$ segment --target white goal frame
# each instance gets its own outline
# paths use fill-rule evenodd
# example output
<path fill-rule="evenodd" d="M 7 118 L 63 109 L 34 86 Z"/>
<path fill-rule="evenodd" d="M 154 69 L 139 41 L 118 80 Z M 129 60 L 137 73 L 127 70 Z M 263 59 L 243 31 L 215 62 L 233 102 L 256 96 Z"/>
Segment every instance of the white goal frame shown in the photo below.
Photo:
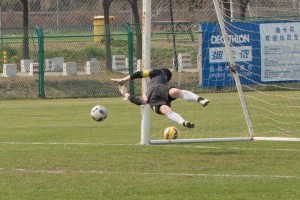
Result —
<path fill-rule="evenodd" d="M 234 78 L 240 101 L 243 111 L 248 130 L 248 137 L 214 138 L 190 139 L 161 140 L 150 140 L 150 108 L 148 104 L 142 107 L 141 134 L 141 140 L 140 144 L 144 145 L 155 144 L 185 143 L 219 142 L 240 141 L 260 140 L 273 141 L 300 141 L 300 138 L 294 138 L 272 137 L 255 137 L 250 115 L 248 109 L 237 70 L 235 68 L 235 63 L 231 53 L 230 44 L 228 40 L 227 33 L 225 27 L 224 20 L 218 5 L 218 0 L 213 0 L 214 6 L 216 11 L 217 17 L 221 30 L 224 39 L 225 47 L 230 63 L 230 69 Z M 151 0 L 143 0 L 142 32 L 143 38 L 143 48 L 142 69 L 148 70 L 151 69 Z M 142 90 L 143 96 L 146 92 L 146 79 L 143 79 L 142 86 Z"/>

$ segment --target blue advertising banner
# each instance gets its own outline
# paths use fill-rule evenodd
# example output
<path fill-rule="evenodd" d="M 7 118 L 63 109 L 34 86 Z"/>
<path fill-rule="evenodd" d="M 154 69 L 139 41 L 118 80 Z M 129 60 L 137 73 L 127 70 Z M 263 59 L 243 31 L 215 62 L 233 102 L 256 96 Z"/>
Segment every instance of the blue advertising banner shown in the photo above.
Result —
<path fill-rule="evenodd" d="M 290 22 L 282 21 L 280 22 L 233 22 L 228 24 L 226 29 L 231 47 L 231 53 L 238 70 L 242 84 L 256 84 L 264 82 L 300 80 L 300 38 L 298 38 L 300 31 L 300 22 Z M 229 69 L 229 61 L 220 28 L 217 23 L 201 23 L 202 37 L 202 85 L 205 87 L 232 86 L 236 85 Z"/>

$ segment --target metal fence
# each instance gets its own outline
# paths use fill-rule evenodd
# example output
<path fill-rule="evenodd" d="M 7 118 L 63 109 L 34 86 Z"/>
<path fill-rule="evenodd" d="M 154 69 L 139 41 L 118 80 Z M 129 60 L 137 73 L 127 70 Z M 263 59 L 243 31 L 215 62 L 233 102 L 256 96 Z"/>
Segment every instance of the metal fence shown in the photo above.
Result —
<path fill-rule="evenodd" d="M 136 41 L 141 37 L 140 26 L 126 24 L 121 26 L 79 26 L 47 27 L 35 27 L 27 29 L 18 28 L 16 29 L 2 29 L 1 46 L 1 53 L 6 52 L 6 57 L 0 56 L 0 70 L 3 74 L 0 78 L 0 98 L 61 98 L 119 96 L 118 88 L 110 79 L 124 76 L 138 69 L 139 58 L 141 57 L 141 44 Z M 170 26 L 162 24 L 153 31 L 152 48 L 152 68 L 157 68 L 166 67 L 174 70 L 174 85 L 186 87 L 192 90 L 200 90 L 198 77 L 198 73 L 194 73 L 198 68 L 197 62 L 199 46 L 199 29 L 197 24 L 188 24 L 177 24 L 176 32 L 170 31 Z M 177 56 L 188 54 L 189 58 L 189 71 L 178 72 L 177 60 L 182 59 Z M 137 94 L 141 94 L 141 87 L 138 79 L 134 85 L 130 85 L 131 91 Z"/>
<path fill-rule="evenodd" d="M 123 68 L 129 72 L 129 64 L 135 70 L 142 51 L 139 34 L 140 26 L 129 25 L 130 31 L 124 24 L 134 22 L 130 4 L 126 1 L 113 1 L 110 8 L 110 15 L 115 16 L 109 30 L 111 41 L 105 43 L 103 31 L 105 27 L 94 27 L 93 22 L 95 16 L 103 15 L 102 0 L 86 1 L 35 1 L 30 4 L 29 11 L 29 29 L 11 27 L 22 27 L 22 5 L 19 0 L 0 2 L 0 71 L 2 75 L 0 79 L 0 98 L 35 98 L 39 97 L 54 98 L 115 96 L 119 95 L 116 86 L 109 79 L 124 76 L 124 70 L 118 70 L 114 68 Z M 152 22 L 151 67 L 156 68 L 165 67 L 173 69 L 174 75 L 171 84 L 197 92 L 205 90 L 200 86 L 201 74 L 201 54 L 199 50 L 201 46 L 199 24 L 205 21 L 216 21 L 216 14 L 212 1 L 206 0 L 189 1 L 191 0 L 172 1 L 172 6 L 166 1 L 156 0 L 152 2 Z M 255 20 L 299 19 L 300 1 L 292 0 L 275 0 L 257 1 L 240 0 L 232 2 L 232 21 L 241 21 L 241 6 L 248 2 L 244 12 L 246 21 Z M 140 81 L 135 81 L 135 85 L 130 88 L 137 94 L 141 93 Z M 41 25 L 42 36 L 37 35 L 35 24 Z M 174 24 L 170 23 L 171 17 L 170 10 L 171 6 L 173 10 Z M 42 65 L 43 78 L 35 67 Z M 141 17 L 142 1 L 138 1 L 138 5 Z M 8 68 L 4 68 L 4 56 L 7 64 L 11 64 Z M 180 64 L 188 69 L 178 70 Z M 128 41 L 132 30 L 132 44 Z M 41 48 L 39 41 L 42 37 L 43 45 Z M 38 57 L 42 50 L 44 56 Z M 226 1 L 218 1 L 223 5 Z M 175 28 L 174 33 L 171 28 Z M 33 63 L 31 68 L 29 63 Z"/>
<path fill-rule="evenodd" d="M 33 1 L 29 1 L 29 25 L 32 26 L 36 25 L 47 26 L 91 25 L 93 21 L 93 16 L 104 15 L 102 0 L 91 0 L 87 1 L 79 0 L 51 0 L 35 0 Z M 163 0 L 152 0 L 152 21 L 170 21 L 170 1 L 172 3 L 174 21 L 191 21 L 200 23 L 206 21 L 216 21 L 216 16 L 212 0 L 176 0 L 169 1 Z M 236 20 L 240 18 L 241 13 L 240 6 L 247 3 L 245 17 L 267 17 L 280 18 L 280 16 L 299 16 L 300 10 L 300 5 L 298 0 L 226 0 L 221 2 L 232 2 L 233 10 L 233 16 Z M 20 0 L 2 0 L 0 3 L 0 27 L 10 28 L 11 27 L 21 27 L 23 17 L 22 10 L 23 8 Z M 131 6 L 128 1 L 120 0 L 114 0 L 111 4 L 109 14 L 115 17 L 114 24 L 119 25 L 126 23 L 134 23 L 133 14 L 131 10 Z M 140 18 L 142 15 L 142 0 L 138 0 L 137 2 Z"/>

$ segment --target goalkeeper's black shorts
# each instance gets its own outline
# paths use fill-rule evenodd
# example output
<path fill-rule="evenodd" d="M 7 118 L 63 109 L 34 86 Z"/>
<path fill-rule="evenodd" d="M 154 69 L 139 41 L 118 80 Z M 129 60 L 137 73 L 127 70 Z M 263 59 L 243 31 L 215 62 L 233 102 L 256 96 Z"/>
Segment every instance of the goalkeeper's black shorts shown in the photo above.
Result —
<path fill-rule="evenodd" d="M 161 105 L 168 105 L 170 108 L 171 106 L 171 102 L 175 100 L 177 98 L 173 98 L 169 96 L 169 93 L 170 89 L 174 88 L 173 86 L 169 86 L 164 84 L 156 84 L 156 85 L 150 88 L 148 88 L 147 96 L 148 98 L 148 102 L 150 106 L 156 113 L 161 114 L 159 110 Z"/>

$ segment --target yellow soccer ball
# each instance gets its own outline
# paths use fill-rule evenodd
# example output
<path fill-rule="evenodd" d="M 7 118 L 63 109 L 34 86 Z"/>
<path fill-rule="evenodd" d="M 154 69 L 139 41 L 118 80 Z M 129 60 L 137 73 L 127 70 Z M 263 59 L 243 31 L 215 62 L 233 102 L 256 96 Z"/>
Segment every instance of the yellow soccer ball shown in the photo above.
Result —
<path fill-rule="evenodd" d="M 164 132 L 164 139 L 170 140 L 171 139 L 177 139 L 179 135 L 179 131 L 176 127 L 172 126 L 171 127 L 167 127 Z"/>

